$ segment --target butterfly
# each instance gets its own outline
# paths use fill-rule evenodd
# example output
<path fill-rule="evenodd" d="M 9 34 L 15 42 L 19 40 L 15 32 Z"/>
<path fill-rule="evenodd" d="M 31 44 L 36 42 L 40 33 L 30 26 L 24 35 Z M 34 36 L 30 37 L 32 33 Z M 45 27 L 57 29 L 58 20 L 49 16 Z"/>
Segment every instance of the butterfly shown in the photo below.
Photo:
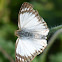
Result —
<path fill-rule="evenodd" d="M 16 30 L 15 35 L 19 38 L 17 38 L 15 46 L 16 58 L 16 62 L 31 62 L 38 54 L 42 53 L 45 48 L 46 48 L 47 44 L 47 39 L 46 41 L 49 30 L 46 23 L 42 17 L 39 16 L 41 15 L 39 15 L 37 10 L 34 10 L 31 4 L 26 2 L 24 2 L 21 7 L 18 15 L 18 26 L 19 30 Z"/>

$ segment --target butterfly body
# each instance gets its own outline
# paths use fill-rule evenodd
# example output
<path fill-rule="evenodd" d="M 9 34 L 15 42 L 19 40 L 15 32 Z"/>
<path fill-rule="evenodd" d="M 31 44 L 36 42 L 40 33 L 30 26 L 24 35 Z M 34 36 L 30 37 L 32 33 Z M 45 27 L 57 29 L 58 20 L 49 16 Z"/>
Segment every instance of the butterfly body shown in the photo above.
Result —
<path fill-rule="evenodd" d="M 19 36 L 21 38 L 27 37 L 26 38 L 28 37 L 31 38 L 33 37 L 33 33 L 23 30 L 19 30 L 21 31 L 17 31 L 17 36 Z"/>
<path fill-rule="evenodd" d="M 46 41 L 47 37 L 46 37 L 48 34 L 49 30 L 46 23 L 43 19 L 43 18 L 40 17 L 38 13 L 38 11 L 34 10 L 31 4 L 30 4 L 26 2 L 24 3 L 23 3 L 20 9 L 18 17 L 18 24 L 19 30 L 16 31 L 16 35 L 18 38 L 16 41 L 16 62 L 31 62 L 38 54 L 42 53 L 45 48 L 46 48 L 47 44 L 47 39 Z"/>

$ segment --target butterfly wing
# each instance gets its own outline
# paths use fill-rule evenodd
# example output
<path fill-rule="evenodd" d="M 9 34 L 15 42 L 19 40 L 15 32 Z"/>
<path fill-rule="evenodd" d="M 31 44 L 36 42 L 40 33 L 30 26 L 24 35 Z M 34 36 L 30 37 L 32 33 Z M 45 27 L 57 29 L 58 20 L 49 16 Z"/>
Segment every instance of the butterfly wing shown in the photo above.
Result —
<path fill-rule="evenodd" d="M 41 53 L 42 51 L 43 53 L 43 51 L 47 45 L 47 41 L 45 37 L 47 36 L 49 31 L 49 30 L 46 23 L 43 19 L 43 18 L 40 17 L 37 11 L 33 9 L 31 4 L 24 2 L 26 3 L 23 3 L 20 9 L 18 17 L 18 23 L 19 31 L 21 29 L 25 29 L 29 31 L 30 31 L 35 34 L 36 38 L 38 37 L 38 35 L 44 36 L 44 38 L 40 39 L 23 39 L 18 38 L 16 42 L 16 62 L 19 62 L 17 61 L 22 62 L 31 62 L 35 56 Z"/>
<path fill-rule="evenodd" d="M 40 17 L 37 11 L 33 9 L 31 4 L 24 2 L 26 3 L 23 3 L 20 9 L 18 19 L 18 25 L 19 29 L 23 29 L 22 28 L 31 30 L 33 32 L 38 33 L 43 35 L 47 35 L 49 31 L 49 30 L 46 23 L 43 18 Z"/>
<path fill-rule="evenodd" d="M 25 27 L 23 26 L 27 24 L 29 20 L 27 19 L 31 17 L 32 13 L 31 11 L 33 10 L 32 5 L 26 2 L 24 3 L 23 3 L 20 9 L 18 16 L 18 25 L 19 29 Z"/>
<path fill-rule="evenodd" d="M 16 42 L 16 62 L 19 62 L 17 61 L 22 62 L 31 62 L 34 58 L 35 56 L 39 54 L 43 51 L 47 44 L 46 41 L 47 43 L 47 41 L 43 39 L 42 40 L 38 39 L 40 40 L 34 39 L 34 42 L 33 40 L 25 39 L 20 39 L 18 38 Z M 42 41 L 42 42 L 41 43 L 41 41 Z"/>

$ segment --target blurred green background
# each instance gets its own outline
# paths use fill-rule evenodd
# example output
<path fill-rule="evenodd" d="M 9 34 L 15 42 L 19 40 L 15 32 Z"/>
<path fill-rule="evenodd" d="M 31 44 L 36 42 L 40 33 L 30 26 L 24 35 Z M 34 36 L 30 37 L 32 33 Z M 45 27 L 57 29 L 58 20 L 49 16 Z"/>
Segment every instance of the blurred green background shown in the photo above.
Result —
<path fill-rule="evenodd" d="M 47 23 L 49 28 L 56 27 L 57 25 L 61 25 L 62 23 L 62 0 L 0 0 L 0 62 L 14 62 L 15 58 L 15 43 L 17 38 L 14 34 L 15 30 L 18 29 L 18 16 L 19 10 L 21 6 L 22 3 L 24 2 L 28 2 L 32 4 L 34 8 L 34 9 L 38 10 L 38 11 L 42 18 L 43 16 L 44 19 Z M 62 62 L 62 33 L 58 35 L 54 42 L 51 46 L 51 48 L 50 46 L 46 53 L 43 53 L 37 56 L 32 62 L 58 62 Z M 44 56 L 45 54 L 45 58 Z M 43 58 L 43 61 L 42 60 Z"/>

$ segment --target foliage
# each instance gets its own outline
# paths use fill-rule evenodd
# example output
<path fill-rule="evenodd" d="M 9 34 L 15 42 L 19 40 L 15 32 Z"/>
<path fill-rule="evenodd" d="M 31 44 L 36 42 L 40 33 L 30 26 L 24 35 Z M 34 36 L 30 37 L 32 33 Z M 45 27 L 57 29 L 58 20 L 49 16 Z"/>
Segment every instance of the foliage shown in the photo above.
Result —
<path fill-rule="evenodd" d="M 48 37 L 48 45 L 44 52 L 36 57 L 32 62 L 62 62 L 62 58 L 61 60 L 62 56 L 62 5 L 61 7 L 62 3 L 61 3 L 62 1 L 60 0 L 0 0 L 0 62 L 6 62 L 4 61 L 9 62 L 14 62 L 15 60 L 15 43 L 17 38 L 14 33 L 17 28 L 17 24 L 18 24 L 17 22 L 18 18 L 18 14 L 20 7 L 23 2 L 28 2 L 32 4 L 34 8 L 34 9 L 38 10 L 39 13 L 44 19 L 47 23 L 50 30 Z"/>
<path fill-rule="evenodd" d="M 50 55 L 50 62 L 62 62 L 62 53 L 56 53 L 58 54 Z"/>

